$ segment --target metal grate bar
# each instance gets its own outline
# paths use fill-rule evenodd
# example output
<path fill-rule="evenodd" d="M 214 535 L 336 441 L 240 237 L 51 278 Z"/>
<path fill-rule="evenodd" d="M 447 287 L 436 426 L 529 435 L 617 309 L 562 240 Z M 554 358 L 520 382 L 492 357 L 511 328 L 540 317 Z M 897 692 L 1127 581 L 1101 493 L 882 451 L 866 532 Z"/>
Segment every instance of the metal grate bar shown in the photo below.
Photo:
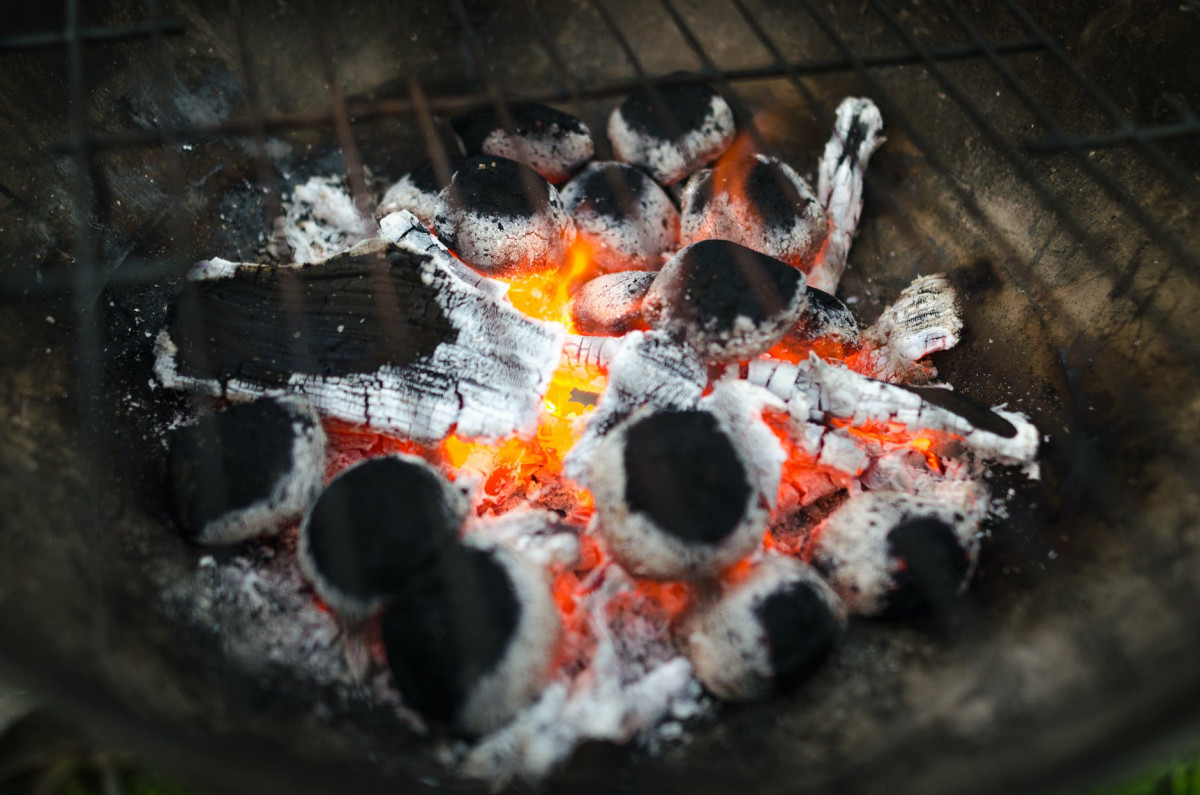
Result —
<path fill-rule="evenodd" d="M 723 76 L 730 81 L 778 78 L 789 74 L 816 75 L 853 71 L 860 65 L 865 68 L 890 68 L 921 63 L 918 53 L 905 51 L 866 56 L 801 61 L 726 71 Z M 347 114 L 358 122 L 413 114 L 418 110 L 410 97 L 363 102 L 347 102 Z M 331 111 L 322 111 L 280 115 L 262 119 L 264 132 L 275 133 L 333 125 L 337 122 Z M 94 134 L 88 143 L 95 148 L 127 148 L 159 145 L 164 141 L 159 131 L 138 129 Z M 253 131 L 250 120 L 240 119 L 195 127 L 181 127 L 177 132 L 182 143 L 225 135 L 250 135 Z M 491 99 L 486 92 L 465 92 L 426 97 L 429 110 L 436 112 L 462 112 L 486 103 Z M 646 86 L 639 78 L 610 81 L 588 86 L 580 95 L 585 99 L 602 99 L 625 95 Z M 982 58 L 985 52 L 974 46 L 955 45 L 927 50 L 927 55 L 940 63 Z M 1042 45 L 1036 41 L 1019 40 L 995 44 L 993 50 L 1002 55 L 1026 54 L 1042 50 Z M 566 89 L 548 89 L 520 94 L 523 100 L 538 102 L 562 102 L 577 98 Z M 713 74 L 672 74 L 655 80 L 659 86 L 693 85 L 713 79 Z M 69 152 L 73 147 L 69 141 L 55 145 L 55 151 Z"/>
<path fill-rule="evenodd" d="M 1193 118 L 1171 124 L 1144 126 L 1128 131 L 1114 131 L 1086 136 L 1054 135 L 1041 140 L 1028 142 L 1024 146 L 1027 151 L 1037 154 L 1057 154 L 1072 150 L 1086 150 L 1115 147 L 1145 140 L 1157 141 L 1190 136 L 1200 136 L 1200 119 Z"/>
<path fill-rule="evenodd" d="M 176 19 L 154 23 L 140 23 L 131 25 L 96 28 L 80 28 L 73 34 L 62 31 L 50 31 L 13 35 L 0 37 L 0 53 L 16 51 L 68 46 L 72 44 L 71 35 L 76 35 L 81 43 L 87 44 L 116 42 L 147 39 L 158 33 L 169 35 L 178 35 L 183 33 L 186 29 L 184 24 Z"/>

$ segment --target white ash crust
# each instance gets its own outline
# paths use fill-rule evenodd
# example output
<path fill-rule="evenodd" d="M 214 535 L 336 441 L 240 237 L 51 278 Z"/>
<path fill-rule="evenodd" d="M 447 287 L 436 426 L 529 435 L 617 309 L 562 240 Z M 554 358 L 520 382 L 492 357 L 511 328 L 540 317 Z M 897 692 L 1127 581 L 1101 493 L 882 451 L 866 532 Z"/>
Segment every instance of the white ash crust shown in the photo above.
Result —
<path fill-rule="evenodd" d="M 562 354 L 566 363 L 573 367 L 585 367 L 608 371 L 613 359 L 626 342 L 626 337 L 579 335 L 570 334 L 565 337 Z M 642 332 L 631 332 L 639 334 Z"/>
<path fill-rule="evenodd" d="M 919 277 L 903 290 L 897 300 L 886 308 L 874 324 L 863 335 L 868 345 L 872 369 L 880 379 L 892 382 L 913 381 L 913 375 L 920 374 L 919 382 L 937 374 L 931 366 L 913 367 L 916 362 L 933 353 L 950 349 L 959 343 L 963 326 L 955 290 L 942 273 Z"/>
<path fill-rule="evenodd" d="M 374 613 L 390 599 L 388 594 L 364 601 L 360 597 L 348 594 L 326 579 L 318 569 L 311 553 L 311 543 L 308 530 L 315 499 L 309 503 L 301 522 L 296 557 L 304 577 L 321 599 L 340 616 L 352 621 L 359 621 Z M 470 500 L 463 492 L 423 459 L 407 454 L 393 454 L 385 458 L 393 458 L 421 468 L 434 475 L 441 486 L 446 504 L 461 523 L 470 508 Z M 379 460 L 375 458 L 368 458 L 342 470 L 326 487 L 332 486 L 337 480 L 358 467 Z"/>
<path fill-rule="evenodd" d="M 307 401 L 294 398 L 277 398 L 276 402 L 285 408 L 292 417 L 292 467 L 274 483 L 268 496 L 248 506 L 228 513 L 206 524 L 196 537 L 201 544 L 219 545 L 232 544 L 263 535 L 273 535 L 302 516 L 320 492 L 324 477 L 325 435 L 319 419 Z"/>
<path fill-rule="evenodd" d="M 696 406 L 707 383 L 707 370 L 692 350 L 664 333 L 635 331 L 615 341 L 620 343 L 608 366 L 608 379 L 605 389 L 587 420 L 582 434 L 564 460 L 564 473 L 577 482 L 587 485 L 592 456 L 605 435 L 626 417 L 645 405 L 659 410 L 690 409 Z"/>
<path fill-rule="evenodd" d="M 1037 429 L 1024 414 L 997 408 L 992 410 L 1015 427 L 1016 435 L 1008 438 L 977 427 L 963 417 L 926 401 L 919 395 L 902 387 L 861 375 L 840 364 L 828 363 L 815 356 L 797 365 L 769 360 L 756 360 L 749 363 L 747 374 L 750 382 L 766 388 L 787 402 L 795 399 L 798 392 L 804 395 L 810 410 L 809 420 L 819 423 L 831 417 L 859 425 L 871 422 L 897 423 L 914 430 L 942 431 L 961 437 L 960 445 L 966 450 L 984 459 L 1000 463 L 1029 466 L 1034 464 L 1040 439 Z"/>
<path fill-rule="evenodd" d="M 440 191 L 424 190 L 415 183 L 411 174 L 406 174 L 388 188 L 380 199 L 375 212 L 375 218 L 381 219 L 390 214 L 402 211 L 411 212 L 425 227 L 432 227 Z"/>
<path fill-rule="evenodd" d="M 481 735 L 496 730 L 512 719 L 521 709 L 535 699 L 549 679 L 562 629 L 545 571 L 516 552 L 501 545 L 491 543 L 475 535 L 464 537 L 464 544 L 489 551 L 506 570 L 521 609 L 515 633 L 496 667 L 477 682 L 456 718 L 456 724 L 464 731 Z"/>
<path fill-rule="evenodd" d="M 514 510 L 496 517 L 477 518 L 468 522 L 465 531 L 468 535 L 473 534 L 510 547 L 532 562 L 549 569 L 571 567 L 579 562 L 581 550 L 578 531 L 563 524 L 561 517 L 553 511 L 527 508 Z"/>
<path fill-rule="evenodd" d="M 525 164 L 551 183 L 559 183 L 568 179 L 574 171 L 594 156 L 594 142 L 586 127 L 581 131 L 563 128 L 556 124 L 552 124 L 539 134 L 528 131 L 520 135 L 511 135 L 503 128 L 492 131 L 483 142 L 481 151 L 485 154 L 509 158 Z"/>
<path fill-rule="evenodd" d="M 616 162 L 591 163 L 562 189 L 562 198 L 574 221 L 579 237 L 591 245 L 594 264 L 604 273 L 632 270 L 655 270 L 661 265 L 663 254 L 676 248 L 679 242 L 680 216 L 669 196 L 652 180 L 644 179 L 643 189 L 636 199 L 636 211 L 631 215 L 614 216 L 597 212 L 588 200 L 587 185 L 597 175 L 633 168 Z"/>
<path fill-rule="evenodd" d="M 831 226 L 824 254 L 809 274 L 810 285 L 831 294 L 835 293 L 845 269 L 850 248 L 859 223 L 863 202 L 864 175 L 870 156 L 884 143 L 882 115 L 870 99 L 849 97 L 841 102 L 836 113 L 835 129 L 826 146 L 818 168 L 818 199 L 827 212 Z"/>
<path fill-rule="evenodd" d="M 416 215 L 405 210 L 401 210 L 387 215 L 380 219 L 380 239 L 397 244 L 405 241 L 413 248 L 424 253 L 437 254 L 442 265 L 462 282 L 492 297 L 499 298 L 507 294 L 509 285 L 505 282 L 482 275 L 454 257 L 426 227 Z M 355 253 L 357 249 L 351 249 L 350 253 Z"/>
<path fill-rule="evenodd" d="M 706 116 L 698 129 L 686 130 L 682 136 L 674 140 L 667 140 L 644 134 L 631 127 L 624 117 L 620 105 L 610 114 L 607 126 L 607 134 L 617 159 L 642 168 L 664 186 L 678 182 L 697 168 L 710 162 L 727 149 L 734 139 L 736 127 L 732 110 L 725 99 L 714 93 Z"/>
<path fill-rule="evenodd" d="M 719 425 L 725 429 L 747 468 L 747 473 L 758 498 L 770 508 L 775 506 L 783 467 L 787 454 L 772 430 L 762 419 L 763 410 L 769 409 L 784 410 L 784 403 L 769 392 L 744 381 L 724 380 L 715 383 L 710 393 L 698 400 L 698 407 L 711 413 L 718 418 Z"/>
<path fill-rule="evenodd" d="M 821 598 L 841 625 L 846 624 L 845 607 L 834 591 L 811 566 L 793 558 L 775 554 L 766 554 L 745 581 L 734 586 L 718 598 L 696 607 L 683 616 L 676 632 L 677 642 L 692 664 L 699 679 L 710 692 L 726 701 L 747 701 L 765 697 L 773 691 L 775 674 L 771 661 L 766 633 L 756 614 L 763 602 L 772 595 L 797 584 L 807 587 Z"/>
<path fill-rule="evenodd" d="M 605 332 L 616 335 L 625 333 L 631 325 L 641 318 L 642 301 L 656 275 L 653 271 L 628 270 L 599 276 L 588 281 L 575 294 L 572 305 L 572 316 L 577 327 L 583 327 L 592 333 Z"/>
<path fill-rule="evenodd" d="M 722 239 L 731 241 L 776 258 L 795 266 L 807 265 L 818 252 L 828 233 L 828 220 L 825 212 L 808 183 L 789 165 L 775 158 L 755 153 L 755 161 L 775 167 L 794 186 L 801 201 L 808 205 L 809 214 L 803 216 L 798 209 L 789 223 L 782 226 L 767 223 L 744 195 L 735 195 L 713 189 L 714 170 L 706 169 L 694 173 L 687 182 L 682 199 L 680 243 L 684 246 L 706 239 Z M 709 194 L 706 201 L 697 201 L 705 193 Z"/>
<path fill-rule="evenodd" d="M 304 183 L 296 186 L 284 204 L 283 235 L 292 252 L 292 261 L 297 264 L 318 262 L 345 251 L 355 244 L 374 236 L 375 229 L 369 218 L 364 218 L 340 178 L 314 176 Z"/>
<path fill-rule="evenodd" d="M 459 278 L 453 260 L 422 226 L 416 225 L 396 244 L 432 257 L 422 265 L 422 278 L 438 285 L 437 301 L 458 333 L 456 342 L 439 344 L 431 356 L 401 367 L 387 365 L 374 372 L 336 376 L 295 373 L 285 387 L 275 388 L 233 377 L 224 383 L 182 375 L 176 365 L 178 351 L 165 328 L 156 339 L 155 374 L 165 386 L 240 402 L 285 394 L 303 394 L 319 413 L 421 441 L 441 441 L 453 431 L 467 438 L 497 440 L 518 433 L 532 433 L 540 416 L 542 400 L 561 353 L 563 333 L 558 327 L 535 321 Z M 364 250 L 387 243 L 375 241 L 362 244 Z"/>
<path fill-rule="evenodd" d="M 755 486 L 755 467 L 721 417 L 717 416 L 718 426 L 732 443 L 740 464 L 752 483 L 741 518 L 735 527 L 717 544 L 689 543 L 664 530 L 645 514 L 631 509 L 626 498 L 626 474 L 624 465 L 628 428 L 659 410 L 648 405 L 636 411 L 605 436 L 592 455 L 585 483 L 592 492 L 596 508 L 599 531 L 613 557 L 627 570 L 636 576 L 670 580 L 694 580 L 708 578 L 751 554 L 760 543 L 769 517 L 769 501 Z"/>
<path fill-rule="evenodd" d="M 900 492 L 865 492 L 849 499 L 814 531 L 815 543 L 812 561 L 825 573 L 827 580 L 853 613 L 861 615 L 877 615 L 886 607 L 888 595 L 900 566 L 888 553 L 888 533 L 899 524 L 918 518 L 935 518 L 950 527 L 969 560 L 969 567 L 959 590 L 969 582 L 978 560 L 980 542 L 979 527 L 988 509 L 987 488 L 974 480 L 944 485 L 934 497 Z"/>

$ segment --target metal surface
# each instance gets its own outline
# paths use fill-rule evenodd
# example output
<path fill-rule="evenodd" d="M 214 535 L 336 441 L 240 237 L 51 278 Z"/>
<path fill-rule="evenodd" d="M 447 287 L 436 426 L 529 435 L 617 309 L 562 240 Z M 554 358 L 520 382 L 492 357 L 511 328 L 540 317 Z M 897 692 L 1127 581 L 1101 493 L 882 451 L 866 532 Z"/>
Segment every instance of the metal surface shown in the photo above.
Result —
<path fill-rule="evenodd" d="M 138 572 L 185 577 L 197 558 L 165 529 L 155 488 L 155 432 L 184 402 L 148 387 L 147 337 L 178 277 L 193 259 L 248 250 L 279 213 L 281 195 L 301 177 L 338 163 L 364 212 L 379 172 L 394 178 L 424 157 L 449 174 L 444 113 L 526 99 L 556 102 L 586 118 L 600 139 L 604 112 L 631 90 L 706 81 L 725 92 L 756 138 L 801 166 L 813 164 L 840 95 L 861 92 L 880 104 L 891 140 L 868 174 L 867 212 L 844 290 L 867 316 L 917 273 L 947 269 L 966 298 L 968 337 L 937 364 L 967 394 L 1029 410 L 1049 436 L 1041 484 L 996 480 L 1014 493 L 1011 521 L 992 530 L 978 587 L 953 626 L 857 625 L 830 670 L 794 698 L 730 713 L 695 731 L 693 742 L 652 759 L 629 749 L 586 748 L 556 783 L 577 790 L 740 787 L 915 792 L 1048 790 L 1200 715 L 1200 679 L 1194 671 L 1200 603 L 1200 408 L 1200 267 L 1194 154 L 1200 128 L 1186 98 L 1165 98 L 1171 117 L 1148 118 L 1121 107 L 1044 25 L 1073 30 L 1077 5 L 884 0 L 848 3 L 664 0 L 658 6 L 613 0 L 488 4 L 451 0 L 444 8 L 402 4 L 267 9 L 243 3 L 174 2 L 95 11 L 101 23 L 67 0 L 61 25 L 0 35 L 0 72 L 13 88 L 0 124 L 0 224 L 15 234 L 0 250 L 0 420 L 0 496 L 9 506 L 0 543 L 0 647 L 16 672 L 60 694 L 86 721 L 219 786 L 248 789 L 284 779 L 312 792 L 360 773 L 374 786 L 415 788 L 416 777 L 437 774 L 415 737 L 395 738 L 389 765 L 401 783 L 380 783 L 352 740 L 370 728 L 299 726 L 248 678 L 224 669 L 185 628 L 155 624 L 154 584 Z"/>

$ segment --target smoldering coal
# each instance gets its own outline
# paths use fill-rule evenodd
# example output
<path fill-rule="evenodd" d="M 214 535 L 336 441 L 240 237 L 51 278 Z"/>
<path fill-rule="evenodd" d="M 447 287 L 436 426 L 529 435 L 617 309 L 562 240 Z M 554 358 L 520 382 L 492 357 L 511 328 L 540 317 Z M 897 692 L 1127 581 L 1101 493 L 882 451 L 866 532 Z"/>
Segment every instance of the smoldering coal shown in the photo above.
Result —
<path fill-rule="evenodd" d="M 642 302 L 656 275 L 654 271 L 623 271 L 616 273 L 601 275 L 587 282 L 575 295 L 572 304 L 572 320 L 578 332 L 591 335 L 620 336 L 642 324 L 641 319 Z"/>
<path fill-rule="evenodd" d="M 736 131 L 733 113 L 725 99 L 707 85 L 659 87 L 654 91 L 644 90 L 631 94 L 609 117 L 607 131 L 614 153 L 618 159 L 644 169 L 662 185 L 671 185 L 719 156 L 733 141 Z"/>
<path fill-rule="evenodd" d="M 677 247 L 679 239 L 679 213 L 665 192 L 642 171 L 622 163 L 591 163 L 563 189 L 562 197 L 573 218 L 580 238 L 588 243 L 592 258 L 599 269 L 605 272 L 642 269 L 655 270 L 661 265 L 663 254 Z"/>
<path fill-rule="evenodd" d="M 557 184 L 567 179 L 594 155 L 594 143 L 590 130 L 579 118 L 551 107 L 536 103 L 519 103 L 505 106 L 507 120 L 496 109 L 482 109 L 453 118 L 451 123 L 467 156 L 492 155 L 511 159 L 529 166 L 549 182 Z"/>

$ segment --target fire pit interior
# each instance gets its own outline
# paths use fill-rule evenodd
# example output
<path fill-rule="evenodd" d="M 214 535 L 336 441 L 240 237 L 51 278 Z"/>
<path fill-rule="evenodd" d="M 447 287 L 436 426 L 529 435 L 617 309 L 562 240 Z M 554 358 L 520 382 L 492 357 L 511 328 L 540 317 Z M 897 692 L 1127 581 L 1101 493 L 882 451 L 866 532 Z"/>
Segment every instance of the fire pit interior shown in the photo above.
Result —
<path fill-rule="evenodd" d="M 402 789 L 531 775 L 573 790 L 763 787 L 931 792 L 1049 787 L 1164 735 L 1194 706 L 1197 481 L 1196 84 L 1183 78 L 1195 11 L 1089 13 L 1066 1 L 1030 12 L 1011 0 L 998 4 L 679 2 L 451 3 L 441 6 L 247 7 L 201 3 L 22 11 L 0 43 L 5 86 L 2 297 L 4 351 L 0 603 L 6 664 L 86 724 L 225 790 Z M 555 709 L 542 662 L 515 658 L 487 627 L 539 644 L 561 631 L 555 665 L 588 658 L 570 609 L 591 571 L 610 554 L 638 579 L 586 585 L 620 595 L 611 645 L 655 637 L 622 714 L 602 692 L 579 704 L 590 722 Z M 346 561 L 326 543 L 351 503 L 365 516 L 388 512 L 388 500 L 420 513 L 418 536 L 393 539 L 427 584 L 397 597 L 396 569 Z M 207 460 L 198 415 L 262 453 L 237 487 L 271 495 L 255 509 L 215 517 L 187 493 Z M 514 678 L 482 694 L 428 688 L 437 666 L 461 663 L 432 650 L 446 603 L 496 617 L 469 641 Z M 756 621 L 775 664 L 798 684 L 765 701 L 725 706 L 775 686 L 724 658 Z M 644 142 L 666 97 L 695 108 L 697 134 L 678 152 Z M 450 405 L 418 396 L 373 404 L 353 372 L 411 387 L 419 377 L 449 379 Z M 876 518 L 885 517 L 891 554 L 909 565 L 878 580 L 851 565 Z M 308 331 L 336 339 L 367 318 L 333 353 L 341 370 L 307 374 L 294 342 Z M 900 620 L 912 600 L 879 596 L 925 569 L 944 573 L 915 592 L 943 607 Z M 873 444 L 869 490 L 851 499 L 829 479 Z M 360 312 L 347 281 L 388 272 L 393 296 Z M 827 196 L 825 166 L 863 161 L 838 216 Z M 807 444 L 829 465 L 821 481 L 770 458 Z M 215 404 L 207 391 L 244 400 L 287 382 L 310 401 Z M 766 194 L 814 208 L 798 226 L 762 210 Z M 999 465 L 958 476 L 947 440 Z M 946 438 L 897 431 L 897 405 Z M 516 132 L 555 125 L 558 135 L 534 152 Z M 520 730 L 488 734 L 540 693 Z M 286 525 L 282 536 L 227 546 L 198 546 L 246 537 Z M 941 484 L 896 498 L 896 477 Z M 514 214 L 498 195 L 522 205 L 518 233 L 494 234 Z M 395 341 L 392 310 L 420 320 Z M 779 641 L 776 626 L 807 622 L 812 631 Z M 864 143 L 875 111 L 887 144 Z M 1135 57 L 1150 41 L 1164 55 L 1152 66 Z M 577 292 L 583 269 L 606 272 Z M 597 533 L 579 534 L 595 509 Z"/>

